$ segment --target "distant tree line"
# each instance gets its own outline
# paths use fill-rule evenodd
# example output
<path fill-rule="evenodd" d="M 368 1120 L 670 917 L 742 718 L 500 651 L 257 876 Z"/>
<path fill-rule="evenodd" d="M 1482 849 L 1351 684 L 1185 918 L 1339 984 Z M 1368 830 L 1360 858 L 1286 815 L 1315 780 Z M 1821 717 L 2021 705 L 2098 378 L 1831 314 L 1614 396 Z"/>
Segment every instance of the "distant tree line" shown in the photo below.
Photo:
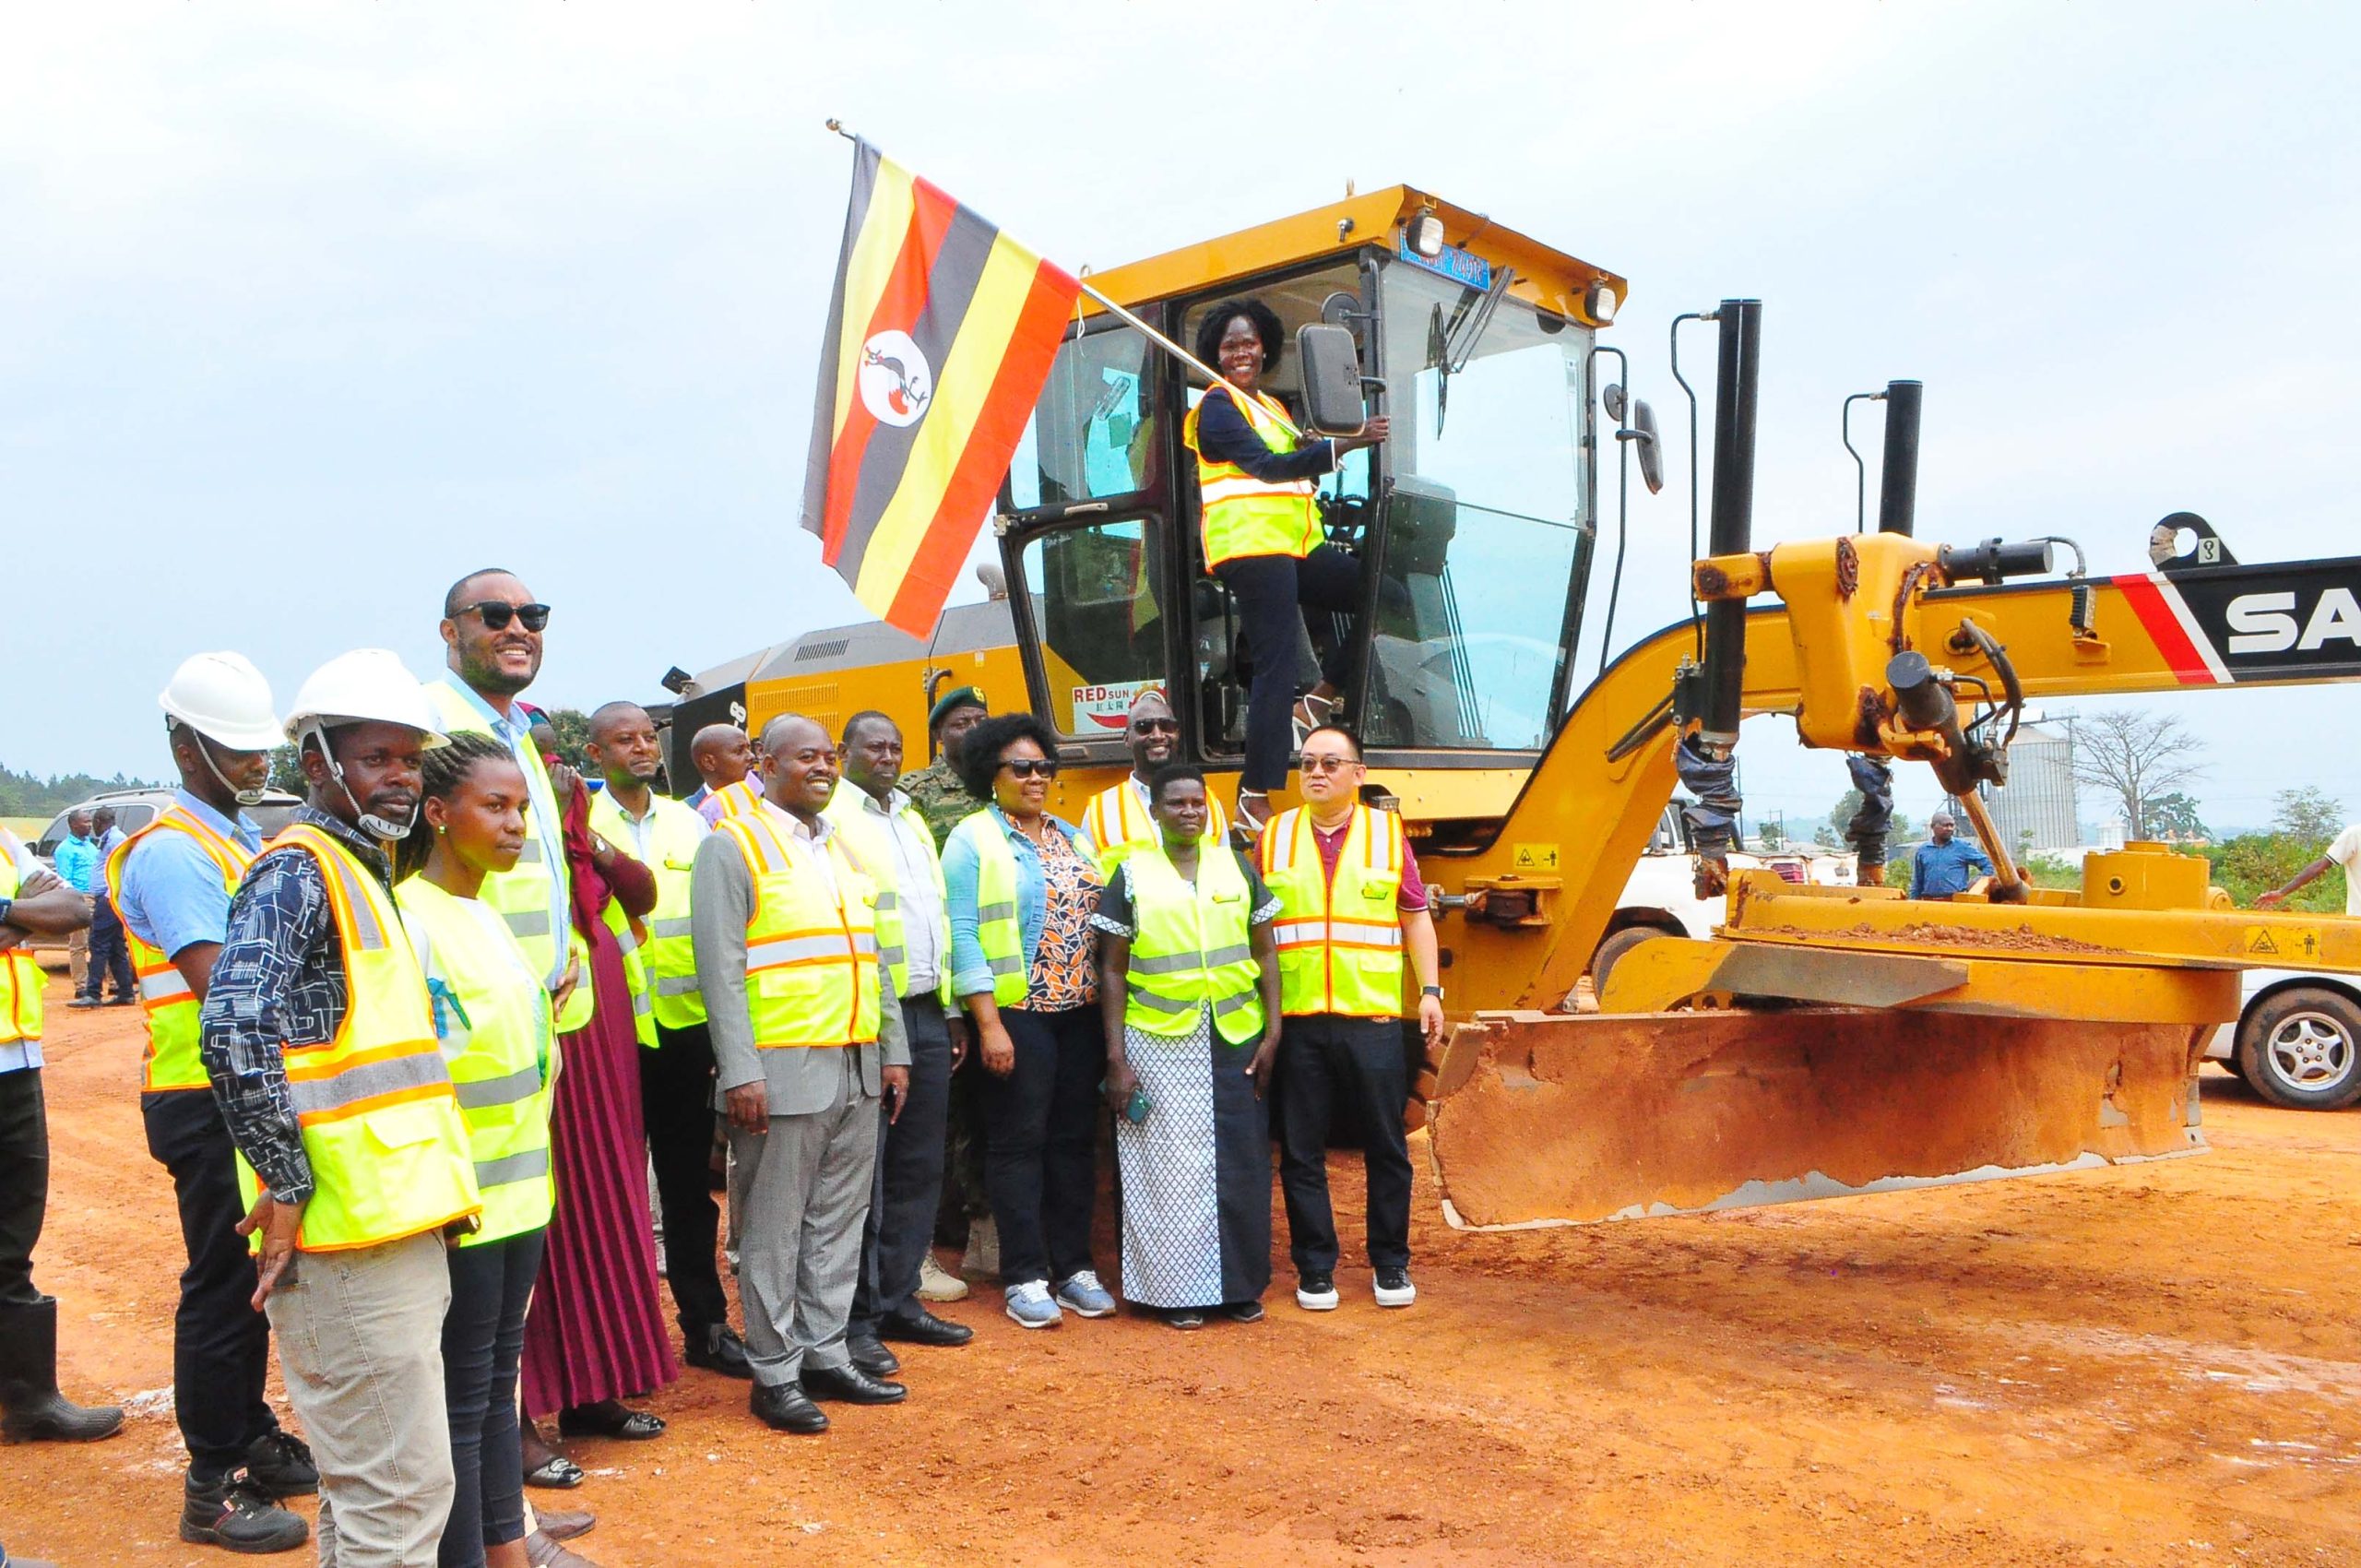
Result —
<path fill-rule="evenodd" d="M 75 805 L 102 790 L 151 787 L 148 781 L 118 773 L 110 779 L 79 772 L 44 777 L 18 772 L 0 764 L 0 816 L 47 816 Z"/>

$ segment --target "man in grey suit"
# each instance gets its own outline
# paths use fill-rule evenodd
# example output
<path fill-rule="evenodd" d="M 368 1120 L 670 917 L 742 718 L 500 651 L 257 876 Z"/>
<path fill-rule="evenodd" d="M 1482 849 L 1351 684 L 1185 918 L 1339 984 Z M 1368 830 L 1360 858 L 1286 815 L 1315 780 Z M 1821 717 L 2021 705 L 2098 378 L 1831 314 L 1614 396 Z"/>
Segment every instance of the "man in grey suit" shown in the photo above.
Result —
<path fill-rule="evenodd" d="M 882 1005 L 874 1042 L 759 1044 L 747 993 L 749 931 L 758 874 L 773 899 L 804 877 L 817 879 L 820 896 L 842 912 L 859 875 L 822 814 L 837 782 L 837 754 L 825 731 L 809 719 L 788 714 L 766 725 L 758 748 L 762 797 L 753 814 L 726 820 L 699 848 L 692 873 L 692 937 L 718 1067 L 717 1083 L 742 1194 L 740 1280 L 755 1416 L 777 1430 L 811 1434 L 829 1425 L 813 1398 L 868 1404 L 898 1403 L 908 1392 L 853 1365 L 846 1342 L 879 1142 L 881 1094 L 891 1117 L 907 1098 L 910 1055 L 898 1005 Z M 880 995 L 893 995 L 881 955 L 875 961 Z M 837 965 L 848 991 L 853 970 Z"/>

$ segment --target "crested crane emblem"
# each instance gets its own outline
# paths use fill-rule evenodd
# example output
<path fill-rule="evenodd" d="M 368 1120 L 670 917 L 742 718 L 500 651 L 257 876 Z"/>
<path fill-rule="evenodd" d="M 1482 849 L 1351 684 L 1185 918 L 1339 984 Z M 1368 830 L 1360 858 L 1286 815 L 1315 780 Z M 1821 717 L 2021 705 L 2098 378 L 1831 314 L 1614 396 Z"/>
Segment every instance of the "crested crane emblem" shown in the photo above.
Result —
<path fill-rule="evenodd" d="M 933 392 L 931 369 L 922 350 L 908 334 L 896 328 L 875 333 L 864 343 L 858 375 L 859 393 L 869 412 L 884 424 L 908 428 L 923 417 Z"/>

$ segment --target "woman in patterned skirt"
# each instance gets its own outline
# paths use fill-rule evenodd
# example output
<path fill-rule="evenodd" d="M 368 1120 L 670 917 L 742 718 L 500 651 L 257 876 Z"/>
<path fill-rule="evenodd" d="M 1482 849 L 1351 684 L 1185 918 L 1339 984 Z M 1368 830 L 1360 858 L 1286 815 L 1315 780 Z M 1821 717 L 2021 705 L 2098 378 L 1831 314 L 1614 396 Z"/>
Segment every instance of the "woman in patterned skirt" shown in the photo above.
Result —
<path fill-rule="evenodd" d="M 1247 858 L 1205 834 L 1209 809 L 1203 773 L 1187 765 L 1168 765 L 1150 779 L 1151 804 L 1161 842 L 1128 856 L 1106 889 L 1093 923 L 1100 934 L 1102 1017 L 1108 1048 L 1107 1099 L 1117 1113 L 1116 1144 L 1122 1194 L 1122 1289 L 1133 1303 L 1160 1310 L 1174 1328 L 1199 1329 L 1211 1311 L 1241 1322 L 1260 1321 L 1271 1270 L 1271 1158 L 1265 1088 L 1282 1025 L 1278 969 L 1272 923 L 1280 908 Z"/>

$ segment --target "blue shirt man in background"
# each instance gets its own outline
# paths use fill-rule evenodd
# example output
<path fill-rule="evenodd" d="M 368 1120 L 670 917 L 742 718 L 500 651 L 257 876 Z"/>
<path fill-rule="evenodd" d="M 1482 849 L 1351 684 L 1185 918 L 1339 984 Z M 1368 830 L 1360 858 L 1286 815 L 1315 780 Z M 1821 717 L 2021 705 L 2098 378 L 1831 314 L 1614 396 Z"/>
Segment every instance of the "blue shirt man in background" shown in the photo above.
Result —
<path fill-rule="evenodd" d="M 77 810 L 69 814 L 67 824 L 68 836 L 57 845 L 53 857 L 56 873 L 70 888 L 87 896 L 93 892 L 101 860 L 97 845 L 91 834 L 91 814 L 87 810 Z"/>
<path fill-rule="evenodd" d="M 116 825 L 116 814 L 112 807 L 101 806 L 91 815 L 91 841 L 96 866 L 84 891 L 92 897 L 93 909 L 89 934 L 89 957 L 86 974 L 78 994 L 67 1004 L 72 1007 L 98 1006 L 112 977 L 114 992 L 106 1004 L 129 1006 L 136 1003 L 135 980 L 120 918 L 107 894 L 103 877 L 104 861 L 126 837 Z"/>
<path fill-rule="evenodd" d="M 1976 875 L 1992 875 L 1996 868 L 1987 855 L 1972 842 L 1954 840 L 1955 821 L 1948 812 L 1939 810 L 1929 820 L 1931 841 L 1917 848 L 1913 857 L 1909 897 L 1946 901 L 1967 889 Z"/>

